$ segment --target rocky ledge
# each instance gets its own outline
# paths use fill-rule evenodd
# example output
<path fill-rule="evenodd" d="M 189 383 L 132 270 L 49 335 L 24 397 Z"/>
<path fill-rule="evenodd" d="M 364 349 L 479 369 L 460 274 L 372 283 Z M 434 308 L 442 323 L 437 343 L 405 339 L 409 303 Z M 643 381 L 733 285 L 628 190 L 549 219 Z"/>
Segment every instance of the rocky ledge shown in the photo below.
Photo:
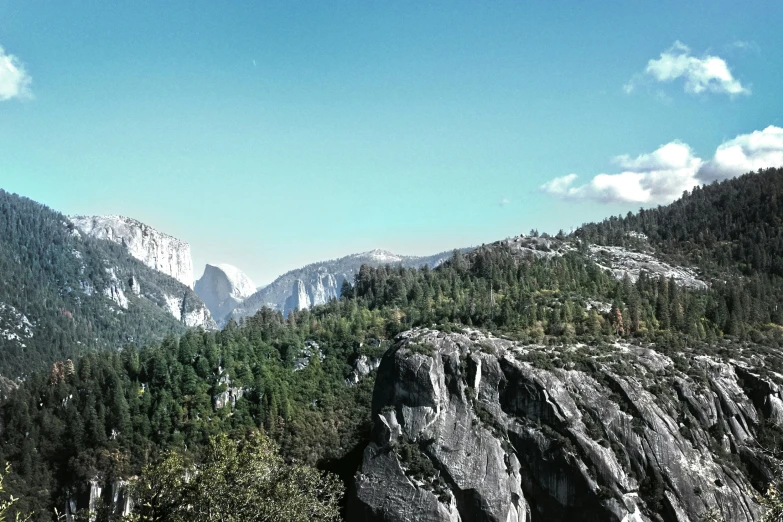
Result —
<path fill-rule="evenodd" d="M 741 362 L 703 353 L 681 352 L 619 343 L 552 347 L 526 345 L 474 331 L 453 334 L 419 328 L 402 334 L 380 363 L 373 400 L 373 434 L 355 478 L 355 490 L 349 500 L 348 519 L 368 522 L 437 521 L 515 522 L 528 521 L 755 521 L 761 516 L 755 493 L 772 477 L 779 464 L 764 450 L 762 433 L 783 419 L 780 389 L 767 371 L 763 377 Z"/>

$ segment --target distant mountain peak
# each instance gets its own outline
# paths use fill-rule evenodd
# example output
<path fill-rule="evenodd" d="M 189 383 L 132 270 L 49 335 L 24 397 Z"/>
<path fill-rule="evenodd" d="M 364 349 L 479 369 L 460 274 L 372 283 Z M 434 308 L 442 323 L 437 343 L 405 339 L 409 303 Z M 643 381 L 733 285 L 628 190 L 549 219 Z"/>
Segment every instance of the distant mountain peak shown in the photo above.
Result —
<path fill-rule="evenodd" d="M 223 263 L 217 264 L 207 264 L 202 276 L 195 284 L 195 290 L 198 296 L 204 301 L 214 318 L 219 321 L 234 309 L 236 305 L 257 291 L 251 279 L 235 266 Z"/>
<path fill-rule="evenodd" d="M 374 260 L 379 262 L 386 263 L 401 262 L 403 260 L 403 256 L 400 256 L 391 252 L 387 250 L 381 249 L 373 249 L 373 250 L 356 255 L 356 257 L 368 257 Z"/>

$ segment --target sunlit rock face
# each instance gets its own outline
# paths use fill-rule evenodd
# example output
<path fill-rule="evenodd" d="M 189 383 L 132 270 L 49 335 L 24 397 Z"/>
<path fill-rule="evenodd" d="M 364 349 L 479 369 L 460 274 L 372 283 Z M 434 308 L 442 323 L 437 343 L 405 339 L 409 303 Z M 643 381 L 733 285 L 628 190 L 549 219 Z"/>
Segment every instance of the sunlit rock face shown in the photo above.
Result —
<path fill-rule="evenodd" d="M 194 276 L 190 248 L 188 243 L 156 230 L 145 224 L 133 219 L 121 216 L 78 216 L 69 218 L 80 230 L 86 234 L 99 239 L 106 239 L 125 246 L 130 254 L 150 267 L 174 278 L 192 289 Z"/>
<path fill-rule="evenodd" d="M 373 400 L 373 434 L 355 478 L 355 489 L 349 499 L 348 519 L 371 522 L 434 521 L 644 521 L 697 521 L 714 514 L 715 520 L 754 521 L 761 517 L 753 488 L 772 478 L 779 463 L 763 451 L 757 439 L 762 420 L 780 417 L 781 389 L 740 361 L 698 354 L 687 358 L 688 368 L 651 347 L 627 345 L 552 347 L 526 345 L 468 330 L 458 334 L 418 328 L 399 335 L 396 344 L 386 352 L 378 369 Z M 545 362 L 560 359 L 559 366 Z"/>
<path fill-rule="evenodd" d="M 185 242 L 163 233 L 136 220 L 120 216 L 69 217 L 76 228 L 73 233 L 123 245 L 130 255 L 161 274 L 157 277 L 138 278 L 136 273 L 127 274 L 127 267 L 105 266 L 106 280 L 99 288 L 88 277 L 79 282 L 83 293 L 90 295 L 97 290 L 113 301 L 118 311 L 127 310 L 133 297 L 147 299 L 167 311 L 176 319 L 187 326 L 212 329 L 217 327 L 208 308 L 193 292 L 193 273 L 190 246 Z M 74 249 L 73 256 L 81 260 L 82 253 Z"/>
<path fill-rule="evenodd" d="M 195 284 L 195 292 L 204 302 L 215 320 L 222 325 L 224 318 L 240 303 L 255 292 L 256 288 L 251 279 L 234 266 L 226 264 L 207 265 L 202 276 Z"/>

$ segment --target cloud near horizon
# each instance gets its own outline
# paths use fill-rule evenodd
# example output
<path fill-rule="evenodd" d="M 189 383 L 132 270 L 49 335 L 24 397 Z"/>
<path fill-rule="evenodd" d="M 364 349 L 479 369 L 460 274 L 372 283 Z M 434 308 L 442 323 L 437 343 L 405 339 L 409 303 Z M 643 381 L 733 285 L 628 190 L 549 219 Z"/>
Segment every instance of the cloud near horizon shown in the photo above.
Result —
<path fill-rule="evenodd" d="M 671 82 L 680 78 L 684 79 L 684 92 L 697 95 L 707 92 L 727 94 L 733 96 L 744 94 L 749 95 L 751 91 L 733 76 L 725 60 L 716 56 L 706 55 L 702 59 L 691 55 L 691 49 L 677 40 L 669 49 L 661 53 L 660 58 L 649 60 L 644 72 L 637 75 L 624 86 L 625 93 L 631 93 L 641 83 L 650 78 L 655 81 L 665 83 Z"/>
<path fill-rule="evenodd" d="M 26 71 L 19 59 L 15 56 L 10 54 L 6 54 L 2 46 L 0 46 L 0 101 L 5 101 L 14 98 L 26 98 L 32 96 L 29 87 L 32 80 Z"/>
<path fill-rule="evenodd" d="M 604 203 L 614 203 L 618 202 L 656 204 L 668 203 L 698 185 L 729 178 L 762 168 L 783 166 L 783 128 L 770 126 L 763 130 L 741 135 L 720 145 L 711 160 L 705 161 L 697 157 L 689 146 L 683 142 L 673 141 L 660 147 L 652 153 L 642 154 L 634 158 L 627 155 L 616 156 L 613 160 L 622 172 L 609 174 L 603 173 L 595 176 L 587 183 L 577 186 L 578 175 L 572 173 L 549 181 L 539 188 L 544 192 L 563 199 L 578 200 L 592 200 Z"/>

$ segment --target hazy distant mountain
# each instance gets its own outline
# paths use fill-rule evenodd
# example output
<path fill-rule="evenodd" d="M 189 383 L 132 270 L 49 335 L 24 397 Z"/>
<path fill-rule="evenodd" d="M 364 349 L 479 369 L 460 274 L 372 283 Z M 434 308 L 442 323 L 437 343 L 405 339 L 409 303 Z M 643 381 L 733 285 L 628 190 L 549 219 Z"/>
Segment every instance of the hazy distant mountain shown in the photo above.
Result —
<path fill-rule="evenodd" d="M 409 267 L 420 267 L 427 265 L 431 268 L 438 266 L 452 255 L 452 250 L 429 256 L 402 256 L 385 250 L 377 249 L 371 251 L 347 256 L 339 259 L 314 263 L 286 273 L 267 286 L 257 291 L 236 307 L 230 315 L 235 320 L 252 315 L 265 306 L 282 311 L 286 313 L 293 309 L 301 310 L 325 303 L 330 299 L 339 297 L 343 281 L 347 279 L 352 282 L 354 276 L 363 264 L 378 266 L 388 264 Z M 220 324 L 222 318 L 215 318 Z"/>
<path fill-rule="evenodd" d="M 248 276 L 232 265 L 225 264 L 213 265 L 207 264 L 203 275 L 195 284 L 195 292 L 199 295 L 215 318 L 222 318 L 229 314 L 239 303 L 258 290 Z"/>

